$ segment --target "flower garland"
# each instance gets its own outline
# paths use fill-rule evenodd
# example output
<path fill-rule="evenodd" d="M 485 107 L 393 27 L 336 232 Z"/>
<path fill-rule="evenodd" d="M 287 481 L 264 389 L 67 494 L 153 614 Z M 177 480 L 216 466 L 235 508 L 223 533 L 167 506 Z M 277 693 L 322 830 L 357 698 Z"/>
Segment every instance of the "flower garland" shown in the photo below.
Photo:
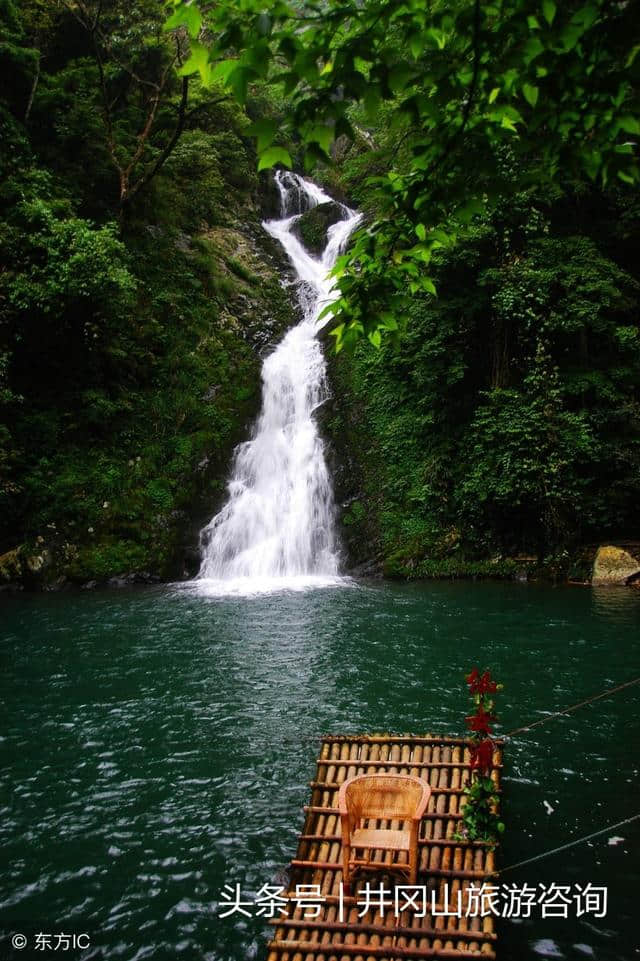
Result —
<path fill-rule="evenodd" d="M 497 720 L 494 695 L 503 689 L 502 685 L 493 680 L 488 669 L 481 674 L 477 666 L 465 677 L 475 709 L 474 713 L 465 718 L 473 739 L 470 758 L 471 778 L 464 791 L 466 799 L 462 812 L 462 827 L 457 836 L 461 839 L 495 842 L 499 835 L 503 833 L 505 826 L 496 813 L 497 797 L 495 784 L 491 776 L 495 744 L 493 738 L 493 726 Z"/>

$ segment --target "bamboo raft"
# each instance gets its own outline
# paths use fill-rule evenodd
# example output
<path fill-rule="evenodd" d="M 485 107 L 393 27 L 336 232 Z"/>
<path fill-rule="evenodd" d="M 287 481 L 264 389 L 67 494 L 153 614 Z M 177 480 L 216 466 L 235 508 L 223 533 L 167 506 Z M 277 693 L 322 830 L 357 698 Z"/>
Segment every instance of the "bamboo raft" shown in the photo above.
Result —
<path fill-rule="evenodd" d="M 328 736 L 323 738 L 310 803 L 307 807 L 303 832 L 299 837 L 296 856 L 291 863 L 286 908 L 269 922 L 276 928 L 268 947 L 267 961 L 393 961 L 428 958 L 470 958 L 495 959 L 496 937 L 494 916 L 465 917 L 471 885 L 477 888 L 494 873 L 494 849 L 485 842 L 456 841 L 453 836 L 461 826 L 460 813 L 464 803 L 463 789 L 469 777 L 469 739 L 433 736 Z M 341 832 L 337 793 L 343 781 L 356 774 L 405 773 L 423 778 L 433 790 L 420 830 L 418 885 L 426 887 L 426 912 L 408 909 L 397 913 L 394 903 L 380 910 L 379 901 L 362 913 L 364 884 L 389 887 L 393 901 L 394 884 L 404 880 L 384 874 L 384 864 L 392 852 L 375 852 L 381 871 L 357 879 L 350 898 L 341 893 Z M 296 899 L 297 885 L 315 885 L 321 893 L 317 915 Z M 491 777 L 500 791 L 501 744 L 495 749 Z M 380 821 L 378 827 L 396 829 L 397 823 Z M 455 913 L 445 917 L 445 908 Z"/>

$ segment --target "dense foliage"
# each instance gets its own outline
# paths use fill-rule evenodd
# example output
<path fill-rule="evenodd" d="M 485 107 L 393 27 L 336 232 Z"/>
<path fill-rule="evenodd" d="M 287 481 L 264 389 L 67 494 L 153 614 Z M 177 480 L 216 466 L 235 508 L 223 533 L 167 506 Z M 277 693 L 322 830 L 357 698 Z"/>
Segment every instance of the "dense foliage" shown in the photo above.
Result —
<path fill-rule="evenodd" d="M 340 483 L 341 499 L 350 504 L 344 517 L 346 536 L 353 555 L 363 560 L 362 544 L 376 543 L 386 572 L 405 575 L 510 574 L 534 568 L 540 559 L 560 571 L 582 577 L 588 573 L 589 556 L 582 562 L 579 549 L 602 538 L 631 539 L 638 537 L 636 502 L 640 479 L 640 275 L 633 252 L 639 241 L 637 190 L 597 189 L 590 181 L 577 178 L 551 191 L 535 184 L 517 192 L 461 232 L 456 246 L 438 250 L 431 265 L 440 292 L 437 299 L 421 294 L 409 300 L 405 333 L 396 345 L 384 344 L 378 352 L 360 345 L 352 356 L 342 354 L 332 362 L 337 409 L 328 423 L 333 437 L 352 467 Z M 357 142 L 326 177 L 350 192 L 365 209 L 375 201 L 366 178 L 385 155 L 390 135 L 383 122 L 368 129 L 379 149 Z M 505 177 L 518 161 L 504 148 Z"/>
<path fill-rule="evenodd" d="M 290 103 L 285 131 L 299 139 L 306 166 L 326 159 L 337 137 L 353 138 L 359 126 L 385 113 L 394 132 L 393 145 L 369 183 L 375 193 L 372 224 L 357 234 L 352 250 L 338 264 L 341 296 L 333 310 L 339 322 L 334 330 L 339 348 L 365 333 L 378 346 L 383 332 L 401 328 L 412 293 L 436 291 L 430 266 L 435 250 L 454 244 L 461 228 L 477 212 L 489 208 L 533 180 L 546 186 L 580 174 L 603 186 L 612 180 L 637 185 L 639 178 L 636 150 L 640 127 L 634 85 L 640 70 L 634 5 L 603 0 L 572 0 L 558 5 L 552 0 L 435 0 L 427 5 L 421 0 L 383 0 L 288 3 L 283 0 L 225 0 L 212 4 L 174 0 L 175 9 L 166 27 L 188 26 L 192 39 L 191 56 L 180 72 L 223 81 L 241 102 L 245 100 L 249 82 L 264 78 L 283 86 Z M 254 126 L 262 166 L 292 162 L 288 152 L 276 143 L 283 127 L 268 118 Z M 501 163 L 504 146 L 515 158 L 516 176 Z"/>
<path fill-rule="evenodd" d="M 270 260 L 276 252 L 260 228 L 255 154 L 246 133 L 250 118 L 219 91 L 202 92 L 192 80 L 185 110 L 182 85 L 175 73 L 175 42 L 161 30 L 163 11 L 151 3 L 72 4 L 1 0 L 0 199 L 0 505 L 2 553 L 24 543 L 23 558 L 10 554 L 2 565 L 7 578 L 26 570 L 24 556 L 32 556 L 33 574 L 97 579 L 133 570 L 181 574 L 185 545 L 194 544 L 193 517 L 210 512 L 223 487 L 230 455 L 259 399 L 259 350 L 291 320 L 289 305 Z"/>

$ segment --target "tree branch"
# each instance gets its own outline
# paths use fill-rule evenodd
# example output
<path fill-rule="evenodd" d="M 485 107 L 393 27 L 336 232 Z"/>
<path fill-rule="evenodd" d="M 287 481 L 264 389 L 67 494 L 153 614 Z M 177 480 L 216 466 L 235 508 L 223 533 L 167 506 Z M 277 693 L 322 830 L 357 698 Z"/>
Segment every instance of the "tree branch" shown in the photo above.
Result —
<path fill-rule="evenodd" d="M 188 122 L 197 114 L 210 108 L 214 107 L 223 102 L 230 102 L 230 98 L 227 94 L 214 100 L 204 102 L 193 107 L 191 110 L 186 113 L 185 122 Z"/>
<path fill-rule="evenodd" d="M 184 128 L 186 119 L 186 107 L 188 99 L 188 95 L 189 77 L 182 77 L 182 93 L 179 108 L 177 123 L 171 138 L 155 162 L 139 179 L 130 189 L 127 197 L 125 198 L 124 203 L 129 203 L 134 196 L 155 177 L 170 155 L 174 148 Z"/>

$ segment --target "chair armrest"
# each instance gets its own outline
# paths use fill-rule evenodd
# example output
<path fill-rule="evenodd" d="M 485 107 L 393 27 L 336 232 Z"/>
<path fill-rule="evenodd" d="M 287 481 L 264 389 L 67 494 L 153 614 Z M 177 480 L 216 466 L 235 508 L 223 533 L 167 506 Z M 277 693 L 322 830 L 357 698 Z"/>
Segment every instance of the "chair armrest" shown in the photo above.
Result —
<path fill-rule="evenodd" d="M 346 793 L 348 785 L 350 779 L 346 779 L 340 787 L 339 791 L 338 800 L 339 814 L 340 812 L 341 817 L 348 816 L 348 811 L 346 797 Z"/>
<path fill-rule="evenodd" d="M 419 802 L 415 813 L 412 818 L 413 821 L 418 822 L 423 818 L 431 796 L 431 787 L 424 782 L 423 787 L 422 796 Z"/>

